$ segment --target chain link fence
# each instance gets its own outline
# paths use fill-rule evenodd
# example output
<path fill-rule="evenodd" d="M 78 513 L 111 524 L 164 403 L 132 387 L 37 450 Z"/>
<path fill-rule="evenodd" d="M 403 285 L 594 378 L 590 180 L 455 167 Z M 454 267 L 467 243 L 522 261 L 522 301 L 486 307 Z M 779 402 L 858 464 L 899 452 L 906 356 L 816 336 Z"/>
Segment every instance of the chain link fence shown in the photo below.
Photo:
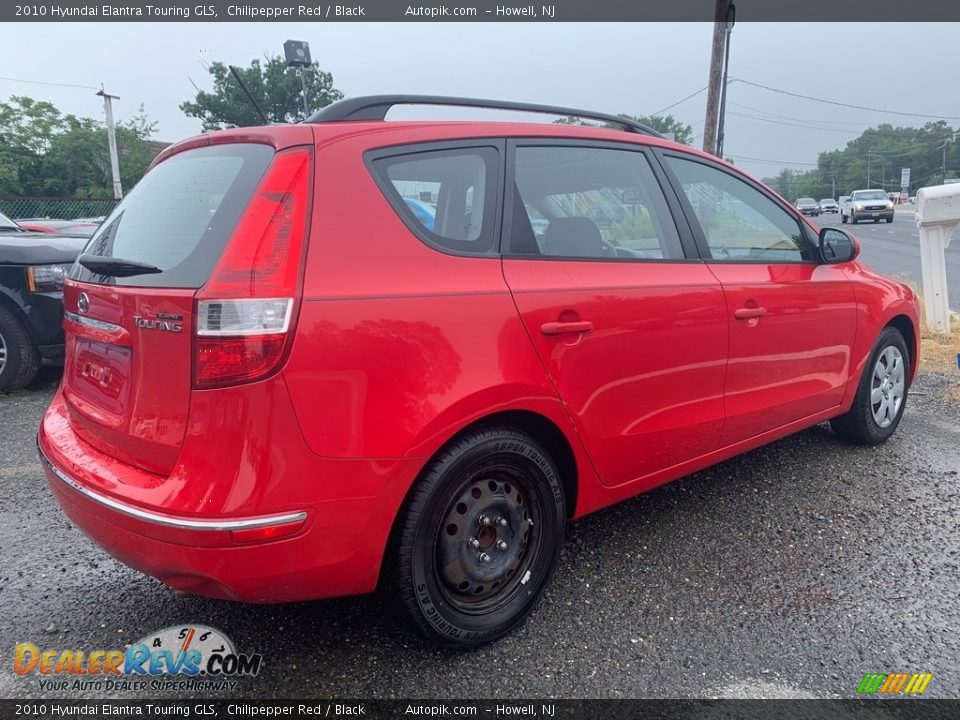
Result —
<path fill-rule="evenodd" d="M 5 196 L 0 198 L 0 212 L 12 219 L 60 219 L 67 220 L 101 218 L 108 215 L 119 201 L 111 198 L 74 198 L 52 197 L 17 197 Z"/>

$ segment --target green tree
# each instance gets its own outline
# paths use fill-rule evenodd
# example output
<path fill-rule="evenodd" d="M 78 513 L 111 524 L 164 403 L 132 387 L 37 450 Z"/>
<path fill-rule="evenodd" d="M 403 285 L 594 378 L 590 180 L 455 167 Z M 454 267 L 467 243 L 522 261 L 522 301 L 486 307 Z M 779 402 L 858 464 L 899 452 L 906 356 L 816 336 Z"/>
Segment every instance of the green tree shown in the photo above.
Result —
<path fill-rule="evenodd" d="M 692 127 L 677 120 L 672 115 L 660 116 L 635 116 L 620 112 L 619 117 L 641 123 L 663 134 L 673 133 L 677 142 L 689 145 L 692 143 L 693 135 Z M 591 124 L 576 116 L 567 116 L 556 119 L 553 124 L 574 125 L 586 125 Z M 612 127 L 612 124 L 608 123 L 603 127 Z"/>
<path fill-rule="evenodd" d="M 12 96 L 9 102 L 0 102 L 0 194 L 22 194 L 35 184 L 42 173 L 41 168 L 43 155 L 49 148 L 54 137 L 64 129 L 67 121 L 51 103 L 22 96 Z"/>
<path fill-rule="evenodd" d="M 287 66 L 282 56 L 265 57 L 263 64 L 259 59 L 254 59 L 247 68 L 237 68 L 243 82 L 272 122 L 295 122 L 304 119 L 301 82 L 295 69 Z M 220 62 L 214 62 L 208 68 L 213 80 L 213 92 L 199 90 L 194 100 L 181 103 L 180 108 L 188 116 L 201 119 L 204 130 L 261 125 L 263 121 L 233 76 L 228 66 Z M 321 70 L 315 61 L 310 67 L 303 68 L 310 107 L 314 111 L 342 98 L 343 94 L 333 86 L 332 73 Z"/>
<path fill-rule="evenodd" d="M 956 134 L 956 130 L 944 121 L 928 122 L 923 127 L 897 127 L 887 124 L 869 128 L 843 148 L 819 153 L 817 168 L 804 172 L 784 169 L 775 177 L 764 180 L 790 201 L 805 196 L 820 198 L 848 195 L 855 189 L 881 188 L 889 192 L 900 192 L 901 169 L 911 169 L 910 194 L 915 194 L 919 188 L 940 183 L 944 175 L 948 178 L 955 175 L 960 167 L 960 138 Z"/>
<path fill-rule="evenodd" d="M 112 182 L 107 134 L 104 124 L 96 120 L 63 114 L 52 104 L 23 97 L 12 97 L 9 103 L 0 102 L 0 195 L 39 195 L 71 197 L 103 197 L 112 194 Z M 161 146 L 150 140 L 156 124 L 150 121 L 142 106 L 137 114 L 117 126 L 116 132 L 122 184 L 128 190 L 138 182 Z"/>
<path fill-rule="evenodd" d="M 70 129 L 55 136 L 44 158 L 44 176 L 37 194 L 86 197 L 101 197 L 112 193 L 112 178 L 106 129 L 102 123 L 90 119 L 67 116 Z M 116 135 L 121 183 L 125 191 L 129 191 L 141 178 L 158 152 L 158 144 L 150 140 L 157 124 L 147 118 L 142 107 L 133 118 L 116 126 Z"/>
<path fill-rule="evenodd" d="M 692 144 L 693 134 L 693 130 L 691 126 L 676 119 L 672 114 L 664 115 L 648 115 L 633 116 L 622 112 L 619 116 L 639 122 L 646 125 L 663 134 L 673 133 L 677 142 L 689 145 Z"/>

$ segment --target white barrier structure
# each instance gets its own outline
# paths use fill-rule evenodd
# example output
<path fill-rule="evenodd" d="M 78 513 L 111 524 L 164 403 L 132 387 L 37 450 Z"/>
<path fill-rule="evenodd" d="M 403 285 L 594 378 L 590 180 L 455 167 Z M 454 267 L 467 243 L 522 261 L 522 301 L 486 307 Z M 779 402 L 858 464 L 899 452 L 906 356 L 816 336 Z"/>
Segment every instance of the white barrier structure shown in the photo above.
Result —
<path fill-rule="evenodd" d="M 917 196 L 916 220 L 919 230 L 921 252 L 922 282 L 927 328 L 936 332 L 945 333 L 950 331 L 950 311 L 948 301 L 945 252 L 950 243 L 952 233 L 960 222 L 960 184 L 949 184 L 919 189 Z"/>

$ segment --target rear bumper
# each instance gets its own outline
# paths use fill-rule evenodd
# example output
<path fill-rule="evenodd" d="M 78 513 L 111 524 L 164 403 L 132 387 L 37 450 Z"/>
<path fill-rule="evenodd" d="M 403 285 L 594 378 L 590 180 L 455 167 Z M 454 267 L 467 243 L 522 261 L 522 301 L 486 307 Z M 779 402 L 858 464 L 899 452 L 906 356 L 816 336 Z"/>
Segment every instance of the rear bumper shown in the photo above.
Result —
<path fill-rule="evenodd" d="M 400 475 L 381 493 L 338 501 L 333 490 L 323 495 L 322 482 L 332 476 L 318 467 L 296 469 L 300 472 L 315 472 L 320 490 L 314 497 L 304 497 L 301 506 L 271 512 L 214 516 L 143 504 L 129 488 L 158 483 L 160 478 L 106 456 L 74 434 L 62 412 L 62 399 L 57 395 L 37 435 L 38 452 L 52 494 L 74 524 L 114 558 L 176 589 L 222 599 L 259 603 L 289 602 L 364 593 L 374 589 L 391 524 L 404 492 Z M 372 468 L 367 462 L 339 462 L 339 482 L 350 483 Z"/>

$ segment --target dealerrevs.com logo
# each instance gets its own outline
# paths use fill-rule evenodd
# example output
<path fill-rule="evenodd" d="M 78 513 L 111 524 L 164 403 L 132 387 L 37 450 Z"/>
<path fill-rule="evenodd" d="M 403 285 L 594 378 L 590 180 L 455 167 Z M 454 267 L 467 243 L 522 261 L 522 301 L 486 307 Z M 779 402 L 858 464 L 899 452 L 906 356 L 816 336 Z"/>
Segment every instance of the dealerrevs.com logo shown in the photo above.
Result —
<path fill-rule="evenodd" d="M 36 676 L 41 690 L 49 691 L 68 691 L 83 690 L 106 691 L 185 690 L 200 691 L 235 690 L 238 678 L 255 676 L 260 672 L 263 662 L 262 654 L 239 654 L 230 639 L 216 629 L 202 625 L 170 626 L 121 649 L 102 649 L 87 651 L 75 649 L 42 648 L 31 642 L 17 643 L 14 654 L 14 672 L 21 676 Z"/>

